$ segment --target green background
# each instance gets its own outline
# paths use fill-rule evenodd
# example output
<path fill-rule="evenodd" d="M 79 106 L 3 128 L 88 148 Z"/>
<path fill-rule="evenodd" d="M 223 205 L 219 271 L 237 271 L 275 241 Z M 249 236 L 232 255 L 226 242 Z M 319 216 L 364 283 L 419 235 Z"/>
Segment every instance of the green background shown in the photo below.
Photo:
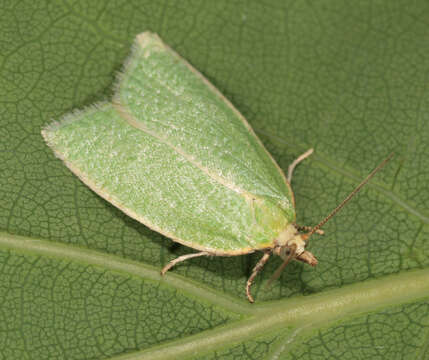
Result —
<path fill-rule="evenodd" d="M 424 359 L 429 357 L 429 289 L 421 279 L 429 277 L 429 170 L 429 4 L 425 1 L 94 1 L 0 1 L 0 298 L 0 359 L 110 359 L 117 356 L 126 358 L 265 359 Z M 327 236 L 311 239 L 310 250 L 320 259 L 315 269 L 294 262 L 268 292 L 263 286 L 281 260 L 272 259 L 254 285 L 255 305 L 246 304 L 243 285 L 260 254 L 230 258 L 196 259 L 180 266 L 161 280 L 157 274 L 163 264 L 174 257 L 191 252 L 134 221 L 94 194 L 67 170 L 44 143 L 39 131 L 44 125 L 70 111 L 111 97 L 114 80 L 137 33 L 148 30 L 158 33 L 162 39 L 203 73 L 245 116 L 284 171 L 295 157 L 312 146 L 316 153 L 296 170 L 292 184 L 296 198 L 298 223 L 314 225 L 333 209 L 365 175 L 393 150 L 396 157 L 351 204 L 324 227 Z"/>

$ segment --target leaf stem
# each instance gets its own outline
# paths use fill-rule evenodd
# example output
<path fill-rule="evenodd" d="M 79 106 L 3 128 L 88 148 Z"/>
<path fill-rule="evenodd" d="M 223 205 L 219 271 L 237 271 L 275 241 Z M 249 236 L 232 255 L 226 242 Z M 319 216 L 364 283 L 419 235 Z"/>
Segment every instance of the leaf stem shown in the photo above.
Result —
<path fill-rule="evenodd" d="M 387 307 L 419 299 L 427 298 L 429 293 L 429 269 L 423 270 L 414 270 L 396 275 L 391 275 L 378 279 L 355 284 L 309 296 L 296 297 L 254 306 L 254 316 L 209 330 L 178 340 L 155 346 L 149 349 L 111 358 L 111 360 L 129 360 L 140 359 L 162 360 L 184 358 L 196 353 L 201 354 L 235 343 L 242 343 L 262 333 L 281 331 L 286 327 L 293 329 L 293 334 L 298 334 L 297 338 L 315 330 L 320 327 L 324 327 L 337 320 L 355 316 Z M 295 337 L 291 337 L 291 342 L 295 341 Z"/>
<path fill-rule="evenodd" d="M 45 240 L 37 239 L 0 232 L 0 248 L 7 248 L 15 251 L 32 255 L 41 255 L 49 257 L 65 259 L 100 267 L 109 270 L 125 274 L 127 276 L 133 276 L 156 282 L 162 285 L 174 287 L 189 296 L 196 297 L 205 302 L 222 307 L 226 310 L 242 315 L 251 314 L 252 310 L 252 306 L 245 301 L 230 296 L 188 278 L 172 273 L 162 277 L 159 268 L 125 258 L 82 247 Z"/>

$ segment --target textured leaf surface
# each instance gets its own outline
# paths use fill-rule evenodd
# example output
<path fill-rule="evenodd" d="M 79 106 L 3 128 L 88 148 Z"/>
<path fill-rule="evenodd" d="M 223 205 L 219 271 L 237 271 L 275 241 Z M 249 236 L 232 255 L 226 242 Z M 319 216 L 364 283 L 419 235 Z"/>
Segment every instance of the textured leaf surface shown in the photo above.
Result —
<path fill-rule="evenodd" d="M 424 359 L 427 355 L 427 270 L 429 263 L 429 193 L 428 189 L 429 147 L 427 75 L 429 71 L 429 8 L 425 1 L 358 1 L 351 4 L 340 1 L 163 2 L 143 1 L 39 2 L 10 0 L 0 3 L 0 119 L 1 123 L 0 182 L 1 272 L 0 357 L 7 359 L 90 358 L 238 358 L 320 359 L 334 357 L 372 359 Z M 316 153 L 296 170 L 292 183 L 297 203 L 297 221 L 308 226 L 320 221 L 389 151 L 395 151 L 395 158 L 345 210 L 325 226 L 326 236 L 313 239 L 309 249 L 318 256 L 319 266 L 313 269 L 292 263 L 268 292 L 262 286 L 280 261 L 272 259 L 255 284 L 256 306 L 247 306 L 242 288 L 259 255 L 229 258 L 197 259 L 179 267 L 163 281 L 156 273 L 168 259 L 190 252 L 126 216 L 93 193 L 69 172 L 45 145 L 39 133 L 42 126 L 65 113 L 111 97 L 115 75 L 128 54 L 135 35 L 146 30 L 154 31 L 207 77 L 242 112 L 284 171 L 296 155 L 313 146 Z M 394 347 L 390 342 L 403 334 Z"/>
<path fill-rule="evenodd" d="M 428 301 L 420 302 L 410 303 L 358 317 L 352 320 L 338 322 L 327 328 L 322 328 L 307 338 L 298 346 L 282 353 L 281 357 L 285 359 L 318 359 L 322 358 L 331 359 L 385 358 L 398 359 L 427 359 L 429 355 L 427 336 L 429 328 Z"/>
<path fill-rule="evenodd" d="M 29 358 L 40 359 L 65 358 L 69 359 L 90 358 L 105 358 L 128 349 L 141 349 L 168 340 L 178 338 L 220 325 L 235 318 L 234 314 L 219 310 L 210 304 L 203 304 L 182 294 L 171 287 L 162 286 L 155 282 L 112 272 L 100 267 L 80 264 L 69 260 L 54 260 L 47 257 L 16 253 L 9 251 L 1 251 L 2 270 L 0 279 L 1 287 L 2 319 L 1 356 L 6 359 L 16 358 L 20 359 Z"/>

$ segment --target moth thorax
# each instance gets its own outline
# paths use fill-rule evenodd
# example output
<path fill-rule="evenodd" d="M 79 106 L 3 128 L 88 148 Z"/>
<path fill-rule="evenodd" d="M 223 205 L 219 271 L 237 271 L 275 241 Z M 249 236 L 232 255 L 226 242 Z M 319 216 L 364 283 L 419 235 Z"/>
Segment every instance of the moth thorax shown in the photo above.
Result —
<path fill-rule="evenodd" d="M 279 247 L 284 247 L 291 248 L 293 247 L 297 250 L 295 251 L 298 256 L 305 251 L 305 246 L 306 244 L 304 240 L 298 230 L 293 224 L 289 224 L 279 235 L 275 240 L 275 244 Z"/>
<path fill-rule="evenodd" d="M 275 244 L 280 247 L 286 246 L 290 240 L 292 240 L 298 233 L 298 231 L 294 225 L 290 224 L 278 235 L 278 236 L 275 240 Z"/>

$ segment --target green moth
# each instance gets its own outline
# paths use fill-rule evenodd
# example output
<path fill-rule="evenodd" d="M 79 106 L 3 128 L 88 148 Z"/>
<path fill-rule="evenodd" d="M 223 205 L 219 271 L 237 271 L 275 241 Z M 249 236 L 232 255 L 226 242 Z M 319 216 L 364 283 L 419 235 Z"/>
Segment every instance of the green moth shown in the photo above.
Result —
<path fill-rule="evenodd" d="M 231 256 L 248 254 L 261 249 L 263 257 L 256 265 L 246 285 L 247 298 L 253 302 L 249 287 L 272 253 L 278 255 L 285 260 L 273 277 L 278 276 L 289 261 L 295 259 L 314 266 L 318 261 L 306 248 L 310 236 L 319 229 L 333 214 L 313 228 L 296 226 L 294 196 L 289 184 L 295 165 L 310 154 L 312 149 L 299 158 L 289 168 L 289 182 L 244 118 L 225 97 L 194 68 L 166 45 L 156 34 L 146 32 L 137 36 L 131 53 L 117 82 L 115 95 L 111 103 L 100 103 L 81 111 L 66 115 L 62 120 L 49 125 L 41 133 L 58 158 L 91 189 L 131 217 L 160 233 L 199 252 L 179 257 L 165 266 L 162 274 L 180 261 L 199 256 Z M 334 213 L 380 168 L 387 162 L 388 158 L 336 209 Z"/>

